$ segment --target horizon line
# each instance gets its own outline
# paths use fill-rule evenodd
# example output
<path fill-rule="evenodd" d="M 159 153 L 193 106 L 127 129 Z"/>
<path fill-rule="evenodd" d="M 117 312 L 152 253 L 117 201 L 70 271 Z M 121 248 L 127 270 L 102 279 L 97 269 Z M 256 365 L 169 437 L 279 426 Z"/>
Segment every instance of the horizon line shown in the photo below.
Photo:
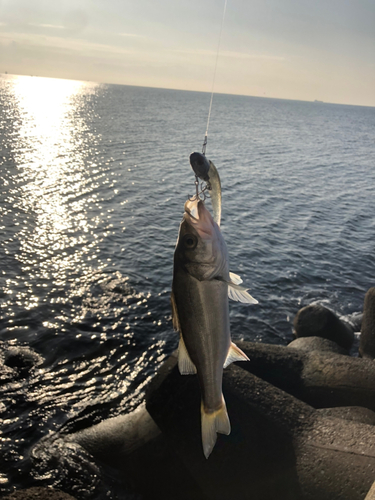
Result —
<path fill-rule="evenodd" d="M 131 87 L 143 88 L 147 89 L 168 90 L 186 92 L 190 92 L 211 94 L 212 91 L 185 89 L 170 87 L 162 87 L 130 84 L 118 83 L 104 82 L 71 78 L 67 78 L 46 76 L 25 74 L 16 74 L 4 72 L 5 73 L 0 73 L 0 76 L 8 76 L 38 78 L 44 78 L 64 80 L 105 85 L 115 85 Z M 375 105 L 342 103 L 318 100 L 317 99 L 311 100 L 296 99 L 281 97 L 262 96 L 246 94 L 223 92 L 215 92 L 214 90 L 213 95 L 219 95 L 234 96 L 256 98 L 263 99 L 278 100 L 311 103 L 344 106 L 375 108 Z"/>

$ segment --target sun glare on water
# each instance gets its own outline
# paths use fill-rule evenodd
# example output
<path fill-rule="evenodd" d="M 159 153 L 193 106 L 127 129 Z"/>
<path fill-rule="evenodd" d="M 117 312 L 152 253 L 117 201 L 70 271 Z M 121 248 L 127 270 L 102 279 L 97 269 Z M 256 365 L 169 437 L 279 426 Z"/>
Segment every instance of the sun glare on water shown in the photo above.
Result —
<path fill-rule="evenodd" d="M 61 122 L 72 104 L 72 100 L 80 91 L 85 84 L 83 82 L 45 78 L 20 76 L 15 80 L 14 87 L 14 92 L 19 106 L 28 117 L 28 123 L 30 127 L 34 128 L 35 136 L 41 139 L 48 138 L 52 140 L 59 137 L 63 131 L 61 129 Z M 29 130 L 26 128 L 25 133 Z"/>
<path fill-rule="evenodd" d="M 19 217 L 24 219 L 18 234 L 20 249 L 16 257 L 23 264 L 22 270 L 41 280 L 52 280 L 57 284 L 64 281 L 71 270 L 81 262 L 82 254 L 88 251 L 86 234 L 92 229 L 86 215 L 86 207 L 90 197 L 94 197 L 92 182 L 87 173 L 87 159 L 94 145 L 90 135 L 87 130 L 87 117 L 86 100 L 82 97 L 94 92 L 97 85 L 83 82 L 45 78 L 21 76 L 12 80 L 13 108 L 18 116 L 18 127 L 13 135 L 15 143 L 13 150 L 18 172 L 17 181 L 17 195 L 19 206 Z M 35 296 L 30 289 L 20 301 L 32 308 L 38 304 Z"/>

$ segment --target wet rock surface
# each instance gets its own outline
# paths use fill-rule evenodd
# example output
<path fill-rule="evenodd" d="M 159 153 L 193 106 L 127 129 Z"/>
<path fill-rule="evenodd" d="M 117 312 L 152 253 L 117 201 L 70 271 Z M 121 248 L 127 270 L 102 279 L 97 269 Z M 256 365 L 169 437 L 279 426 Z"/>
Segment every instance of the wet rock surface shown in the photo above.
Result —
<path fill-rule="evenodd" d="M 0 382 L 8 382 L 27 377 L 33 369 L 43 363 L 43 358 L 31 348 L 26 346 L 17 346 L 7 345 L 6 343 L 2 343 L 1 347 L 0 368 Z"/>

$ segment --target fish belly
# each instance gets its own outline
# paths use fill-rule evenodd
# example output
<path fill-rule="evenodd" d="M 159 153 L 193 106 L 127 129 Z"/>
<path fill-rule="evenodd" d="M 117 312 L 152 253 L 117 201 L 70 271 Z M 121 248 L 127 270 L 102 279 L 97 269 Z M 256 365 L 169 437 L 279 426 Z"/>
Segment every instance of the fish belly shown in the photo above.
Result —
<path fill-rule="evenodd" d="M 222 406 L 222 382 L 223 366 L 228 353 L 231 341 L 230 336 L 228 299 L 228 286 L 223 282 L 216 280 L 200 281 L 185 273 L 180 273 L 174 281 L 173 288 L 179 319 L 181 331 L 185 345 L 191 360 L 196 367 L 201 389 L 203 406 L 206 412 L 214 412 Z"/>

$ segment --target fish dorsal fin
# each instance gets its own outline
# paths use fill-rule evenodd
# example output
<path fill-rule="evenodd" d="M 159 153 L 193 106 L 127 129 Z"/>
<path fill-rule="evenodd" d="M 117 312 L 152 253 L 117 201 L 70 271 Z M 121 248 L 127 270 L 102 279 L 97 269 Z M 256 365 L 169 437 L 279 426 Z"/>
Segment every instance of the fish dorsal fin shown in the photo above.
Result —
<path fill-rule="evenodd" d="M 180 331 L 180 327 L 179 318 L 178 314 L 177 307 L 173 291 L 172 290 L 171 296 L 172 316 L 172 321 L 173 327 L 175 331 Z"/>
<path fill-rule="evenodd" d="M 228 282 L 228 297 L 234 301 L 238 301 L 242 303 L 253 304 L 258 304 L 258 301 L 250 295 L 247 291 L 247 289 L 237 284 L 232 281 Z"/>
<path fill-rule="evenodd" d="M 185 345 L 182 335 L 180 335 L 180 338 L 178 350 L 178 364 L 179 370 L 181 375 L 188 375 L 197 373 L 196 367 L 191 360 Z"/>
<path fill-rule="evenodd" d="M 228 354 L 224 364 L 224 368 L 228 367 L 232 362 L 239 361 L 249 361 L 249 359 L 245 353 L 237 346 L 232 342 L 228 352 Z"/>
<path fill-rule="evenodd" d="M 234 273 L 230 272 L 229 273 L 230 281 L 233 283 L 237 285 L 239 285 L 244 282 L 243 281 L 240 276 Z"/>

